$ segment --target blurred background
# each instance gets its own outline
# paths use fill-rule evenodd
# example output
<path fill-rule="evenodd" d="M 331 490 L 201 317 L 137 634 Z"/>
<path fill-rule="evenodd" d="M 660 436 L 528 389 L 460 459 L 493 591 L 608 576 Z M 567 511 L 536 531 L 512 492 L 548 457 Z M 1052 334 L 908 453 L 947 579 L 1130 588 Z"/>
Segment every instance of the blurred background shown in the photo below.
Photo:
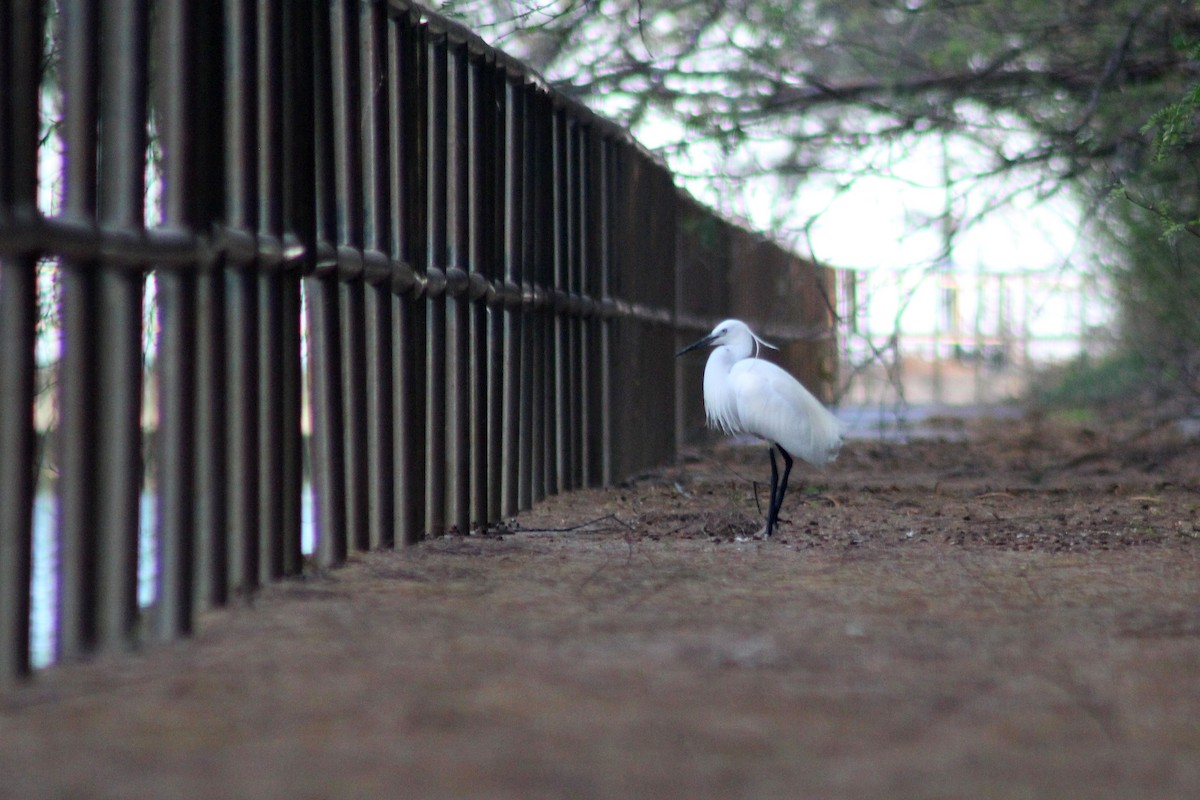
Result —
<path fill-rule="evenodd" d="M 475 28 L 491 42 L 528 61 L 556 87 L 630 127 L 701 201 L 768 234 L 801 256 L 844 271 L 839 294 L 842 356 L 840 396 L 847 403 L 994 403 L 1022 398 L 1075 407 L 1127 401 L 1168 414 L 1194 413 L 1200 393 L 1197 244 L 1200 192 L 1196 167 L 1200 10 L 1194 2 L 934 0 L 553 1 L 451 0 L 439 9 Z"/>

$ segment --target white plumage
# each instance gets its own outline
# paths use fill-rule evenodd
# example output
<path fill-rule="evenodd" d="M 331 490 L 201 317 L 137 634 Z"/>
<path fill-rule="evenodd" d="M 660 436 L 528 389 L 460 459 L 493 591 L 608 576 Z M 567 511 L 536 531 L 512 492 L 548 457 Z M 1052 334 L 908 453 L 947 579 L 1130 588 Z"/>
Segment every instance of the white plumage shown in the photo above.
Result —
<path fill-rule="evenodd" d="M 766 529 L 767 537 L 773 532 L 794 456 L 820 468 L 835 459 L 842 443 L 842 424 L 799 381 L 775 364 L 755 357 L 759 345 L 773 347 L 757 337 L 743 321 L 731 319 L 718 324 L 709 335 L 681 350 L 677 356 L 708 344 L 714 348 L 707 362 L 704 377 L 704 398 L 708 425 L 731 434 L 750 434 L 766 440 L 771 447 L 772 480 L 771 499 Z M 778 448 L 785 462 L 783 477 L 780 482 L 773 451 Z"/>

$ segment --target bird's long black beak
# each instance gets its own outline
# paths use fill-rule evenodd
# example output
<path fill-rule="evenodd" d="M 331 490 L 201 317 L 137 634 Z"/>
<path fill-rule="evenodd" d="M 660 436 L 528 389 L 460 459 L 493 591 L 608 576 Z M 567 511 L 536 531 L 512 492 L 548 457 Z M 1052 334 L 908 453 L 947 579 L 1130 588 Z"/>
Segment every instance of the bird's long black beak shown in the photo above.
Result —
<path fill-rule="evenodd" d="M 676 357 L 679 357 L 691 351 L 709 344 L 716 336 L 716 334 L 710 334 L 685 347 L 676 353 Z"/>

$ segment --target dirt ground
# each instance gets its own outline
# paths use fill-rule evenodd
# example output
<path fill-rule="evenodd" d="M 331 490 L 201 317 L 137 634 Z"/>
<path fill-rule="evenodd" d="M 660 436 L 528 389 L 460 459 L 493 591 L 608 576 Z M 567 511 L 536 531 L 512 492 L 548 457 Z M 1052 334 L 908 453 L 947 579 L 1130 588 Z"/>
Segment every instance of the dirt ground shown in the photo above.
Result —
<path fill-rule="evenodd" d="M 1189 798 L 1200 796 L 1200 445 L 1170 426 L 1072 425 L 1024 419 L 940 423 L 936 438 L 911 443 L 853 442 L 826 473 L 800 472 L 776 541 L 760 541 L 752 481 L 768 475 L 764 449 L 720 447 L 618 487 L 559 496 L 520 516 L 503 535 L 444 538 L 401 551 L 356 556 L 347 568 L 266 589 L 248 606 L 210 614 L 194 639 L 96 663 L 52 669 L 0 699 L 0 797 L 7 798 L 1026 798 Z"/>

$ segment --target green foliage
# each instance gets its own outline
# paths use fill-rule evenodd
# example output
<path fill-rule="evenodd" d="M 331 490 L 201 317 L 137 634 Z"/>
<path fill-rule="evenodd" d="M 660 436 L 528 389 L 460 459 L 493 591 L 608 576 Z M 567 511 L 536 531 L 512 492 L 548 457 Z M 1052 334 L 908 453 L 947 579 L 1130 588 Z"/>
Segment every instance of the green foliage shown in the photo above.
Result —
<path fill-rule="evenodd" d="M 1200 105 L 1200 83 L 1188 91 L 1182 99 L 1165 107 L 1154 114 L 1142 129 L 1143 133 L 1154 135 L 1155 160 L 1160 162 L 1178 150 L 1193 138 L 1196 128 L 1196 115 Z"/>
<path fill-rule="evenodd" d="M 1200 193 L 1194 174 L 1189 180 L 1187 171 L 1163 178 L 1144 190 L 1150 201 L 1111 202 L 1104 218 L 1105 225 L 1098 233 L 1110 245 L 1115 256 L 1107 266 L 1120 314 L 1120 350 L 1143 369 L 1141 377 L 1144 389 L 1153 389 L 1158 396 L 1180 395 L 1200 400 L 1200 267 L 1200 238 L 1192 235 L 1165 235 L 1167 214 L 1190 205 Z M 1168 189 L 1175 191 L 1174 199 L 1163 197 Z M 1125 198 L 1135 197 L 1130 191 Z"/>
<path fill-rule="evenodd" d="M 1145 379 L 1150 367 L 1140 355 L 1132 351 L 1123 351 L 1101 357 L 1095 357 L 1084 354 L 1069 362 L 1047 370 L 1040 375 L 1029 393 L 1029 399 L 1041 407 L 1060 412 L 1074 412 L 1126 402 L 1137 396 L 1145 386 Z"/>
<path fill-rule="evenodd" d="M 1200 204 L 1195 180 L 1197 152 L 1200 148 L 1196 119 L 1200 112 L 1200 80 L 1186 88 L 1178 98 L 1152 113 L 1140 133 L 1152 137 L 1152 166 L 1147 172 L 1156 176 L 1151 187 L 1139 186 L 1125 190 L 1125 198 L 1157 218 L 1163 239 L 1172 240 L 1181 235 L 1200 236 Z M 1183 56 L 1195 66 L 1200 63 L 1200 41 L 1187 43 L 1181 41 L 1176 44 Z"/>
<path fill-rule="evenodd" d="M 1167 105 L 1152 115 L 1142 129 L 1142 133 L 1148 135 L 1153 134 L 1154 142 L 1155 160 L 1160 163 L 1183 149 L 1194 141 L 1196 133 L 1196 118 L 1200 110 L 1200 82 L 1195 82 L 1183 95 L 1180 99 Z M 1194 42 L 1189 45 L 1180 45 L 1180 49 L 1184 51 L 1190 60 L 1200 63 L 1200 42 Z"/>

